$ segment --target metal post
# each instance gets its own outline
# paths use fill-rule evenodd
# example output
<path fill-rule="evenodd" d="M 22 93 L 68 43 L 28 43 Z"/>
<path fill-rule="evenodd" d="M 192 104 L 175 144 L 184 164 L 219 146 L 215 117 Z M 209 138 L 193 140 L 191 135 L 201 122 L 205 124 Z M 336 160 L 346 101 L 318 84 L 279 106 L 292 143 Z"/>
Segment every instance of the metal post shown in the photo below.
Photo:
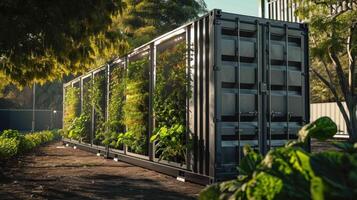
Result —
<path fill-rule="evenodd" d="M 153 100 L 153 96 L 155 84 L 156 76 L 155 78 L 156 64 L 156 48 L 155 43 L 151 43 L 150 46 L 150 52 L 149 57 L 150 59 L 149 70 L 149 117 L 148 126 L 149 124 L 148 130 L 149 128 L 148 137 L 148 142 L 147 140 L 148 148 L 148 155 L 150 160 L 153 161 L 155 157 L 154 147 L 155 143 L 150 142 L 150 139 L 153 134 L 155 122 L 154 117 Z"/>
<path fill-rule="evenodd" d="M 32 112 L 32 127 L 31 131 L 34 132 L 35 130 L 35 108 L 36 100 L 35 96 L 36 92 L 36 85 L 37 84 L 33 83 L 33 92 L 32 97 L 33 101 Z"/>
<path fill-rule="evenodd" d="M 265 0 L 261 0 L 261 17 L 264 18 L 265 18 L 265 4 L 266 4 Z"/>
<path fill-rule="evenodd" d="M 111 69 L 109 64 L 107 64 L 106 71 L 106 108 L 103 110 L 106 110 L 106 118 L 105 120 L 108 124 L 109 118 L 109 111 L 110 89 L 110 83 L 111 85 L 110 78 L 111 78 L 110 76 L 111 72 L 110 74 Z M 108 158 L 109 158 L 109 154 L 110 148 L 108 143 L 106 146 L 106 153 L 105 157 Z M 110 128 L 107 124 L 106 129 L 107 132 L 111 131 L 110 130 Z"/>

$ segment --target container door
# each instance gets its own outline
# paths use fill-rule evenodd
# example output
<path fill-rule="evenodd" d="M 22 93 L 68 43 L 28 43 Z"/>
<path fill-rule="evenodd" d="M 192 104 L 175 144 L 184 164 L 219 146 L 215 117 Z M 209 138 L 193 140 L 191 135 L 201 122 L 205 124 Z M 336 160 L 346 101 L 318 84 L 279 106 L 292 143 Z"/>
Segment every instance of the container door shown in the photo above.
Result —
<path fill-rule="evenodd" d="M 218 108 L 221 118 L 217 125 L 217 163 L 217 177 L 222 179 L 232 177 L 238 173 L 236 168 L 240 163 L 243 156 L 243 148 L 246 144 L 259 151 L 261 144 L 261 111 L 262 98 L 259 89 L 259 84 L 262 78 L 261 67 L 261 26 L 259 23 L 251 24 L 236 18 L 235 21 L 222 21 L 219 34 L 222 39 L 219 48 L 221 53 L 219 74 L 220 74 L 217 84 L 220 88 L 217 92 L 217 96 L 220 108 Z"/>
<path fill-rule="evenodd" d="M 266 43 L 267 53 L 263 73 L 264 78 L 263 83 L 266 87 L 264 102 L 266 110 L 265 123 L 263 127 L 265 131 L 263 140 L 265 141 L 261 152 L 265 153 L 274 147 L 283 146 L 290 140 L 297 139 L 297 132 L 306 122 L 306 94 L 306 85 L 305 68 L 306 58 L 304 53 L 305 43 L 305 36 L 303 28 L 299 30 L 289 28 L 288 23 L 283 27 L 274 27 L 266 23 L 265 30 Z"/>

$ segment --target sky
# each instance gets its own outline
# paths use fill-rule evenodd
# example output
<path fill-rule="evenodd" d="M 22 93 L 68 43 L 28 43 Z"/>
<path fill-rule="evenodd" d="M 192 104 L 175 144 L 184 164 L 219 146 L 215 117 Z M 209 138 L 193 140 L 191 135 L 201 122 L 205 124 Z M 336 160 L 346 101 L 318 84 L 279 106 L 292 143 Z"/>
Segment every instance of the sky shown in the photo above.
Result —
<path fill-rule="evenodd" d="M 211 10 L 215 8 L 220 9 L 223 11 L 228 12 L 239 14 L 254 16 L 258 16 L 258 12 L 259 8 L 258 9 L 259 3 L 258 5 L 259 0 L 203 0 L 206 2 L 208 10 Z"/>

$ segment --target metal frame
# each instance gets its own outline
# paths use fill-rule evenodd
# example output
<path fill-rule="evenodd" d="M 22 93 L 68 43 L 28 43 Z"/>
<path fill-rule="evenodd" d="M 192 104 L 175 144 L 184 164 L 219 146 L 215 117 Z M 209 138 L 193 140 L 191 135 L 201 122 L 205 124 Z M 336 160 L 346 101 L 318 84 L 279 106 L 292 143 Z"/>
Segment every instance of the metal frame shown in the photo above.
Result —
<path fill-rule="evenodd" d="M 93 144 L 95 128 L 94 123 L 95 111 L 92 107 L 92 122 L 90 144 L 82 143 L 69 139 L 63 139 L 64 143 L 77 146 L 81 149 L 95 153 L 105 153 L 105 157 L 114 157 L 126 162 L 164 173 L 173 176 L 179 176 L 196 183 L 207 184 L 223 180 L 234 175 L 233 173 L 221 174 L 225 169 L 223 158 L 225 153 L 222 145 L 224 133 L 223 127 L 225 122 L 222 115 L 222 97 L 224 93 L 222 85 L 224 67 L 222 43 L 222 38 L 227 36 L 222 30 L 226 27 L 232 27 L 237 33 L 233 36 L 228 36 L 235 40 L 234 47 L 234 70 L 235 84 L 234 88 L 236 117 L 234 122 L 235 130 L 234 140 L 238 154 L 237 165 L 241 161 L 241 146 L 250 141 L 242 138 L 244 134 L 241 120 L 243 116 L 241 95 L 243 91 L 241 83 L 242 77 L 242 65 L 246 62 L 241 55 L 244 51 L 244 43 L 247 39 L 243 32 L 248 26 L 254 33 L 248 41 L 254 44 L 254 49 L 256 69 L 254 69 L 256 82 L 254 87 L 255 111 L 249 114 L 257 125 L 254 131 L 254 136 L 260 151 L 265 154 L 272 145 L 272 118 L 275 113 L 272 111 L 271 62 L 271 31 L 278 28 L 284 30 L 285 48 L 284 52 L 285 68 L 286 105 L 287 113 L 286 120 L 288 124 L 290 119 L 289 110 L 289 62 L 288 58 L 289 32 L 291 30 L 307 33 L 307 26 L 294 23 L 273 21 L 266 19 L 221 12 L 221 10 L 214 10 L 194 21 L 182 26 L 147 43 L 106 65 L 94 70 L 63 85 L 64 102 L 65 100 L 65 88 L 79 81 L 82 88 L 84 79 L 90 77 L 93 83 L 95 75 L 105 69 L 106 85 L 105 117 L 107 121 L 109 117 L 108 109 L 110 97 L 110 73 L 115 64 L 122 63 L 126 71 L 131 59 L 144 52 L 148 52 L 149 62 L 149 102 L 148 107 L 149 111 L 148 132 L 148 155 L 140 155 L 128 151 L 128 147 L 124 145 L 123 150 L 100 146 Z M 149 139 L 155 126 L 153 106 L 153 94 L 155 89 L 156 71 L 156 60 L 158 45 L 181 34 L 185 34 L 187 48 L 187 75 L 192 81 L 186 90 L 192 90 L 192 97 L 186 99 L 187 112 L 186 133 L 186 144 L 189 137 L 193 137 L 193 149 L 187 153 L 187 164 L 182 166 L 166 161 L 158 161 L 155 157 L 154 143 L 150 143 Z M 302 89 L 304 101 L 305 112 L 303 117 L 306 124 L 309 118 L 308 63 L 307 34 L 301 36 L 301 46 L 304 71 Z M 83 107 L 83 88 L 81 90 L 81 107 Z M 289 125 L 287 126 L 288 139 L 290 139 Z M 63 109 L 65 112 L 65 106 L 63 102 Z"/>

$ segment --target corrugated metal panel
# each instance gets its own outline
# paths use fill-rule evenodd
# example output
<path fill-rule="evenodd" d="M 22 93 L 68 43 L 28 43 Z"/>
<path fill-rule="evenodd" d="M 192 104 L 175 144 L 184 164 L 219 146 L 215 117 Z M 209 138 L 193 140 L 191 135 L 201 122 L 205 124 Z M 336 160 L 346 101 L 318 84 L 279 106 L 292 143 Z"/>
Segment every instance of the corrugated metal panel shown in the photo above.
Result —
<path fill-rule="evenodd" d="M 337 137 L 339 137 L 339 135 L 344 136 L 348 136 L 348 134 L 345 121 L 336 103 L 335 102 L 332 102 L 328 103 L 314 103 L 310 105 L 311 109 L 311 121 L 313 121 L 319 118 L 319 117 L 326 116 L 330 117 L 337 125 L 338 129 L 338 133 Z M 344 106 L 346 110 L 346 104 L 347 103 L 343 102 L 343 106 Z"/>

